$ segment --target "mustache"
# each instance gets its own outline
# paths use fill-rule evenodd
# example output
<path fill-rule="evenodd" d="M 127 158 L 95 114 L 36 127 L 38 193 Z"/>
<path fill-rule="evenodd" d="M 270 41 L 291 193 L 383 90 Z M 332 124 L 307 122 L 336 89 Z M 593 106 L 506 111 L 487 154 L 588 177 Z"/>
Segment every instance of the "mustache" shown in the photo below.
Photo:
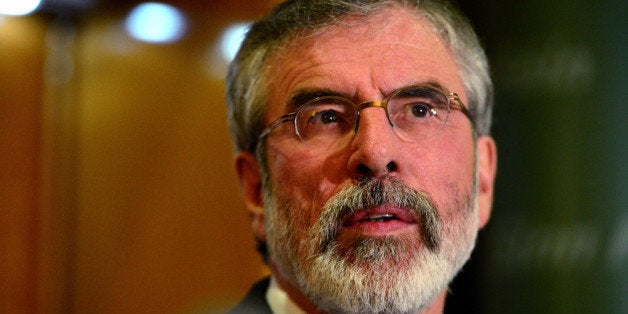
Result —
<path fill-rule="evenodd" d="M 420 232 L 423 242 L 428 249 L 434 252 L 438 251 L 441 234 L 441 222 L 436 205 L 427 193 L 418 191 L 406 185 L 400 180 L 393 177 L 387 176 L 379 179 L 371 178 L 362 179 L 355 184 L 346 188 L 330 198 L 324 205 L 318 222 L 319 240 L 318 246 L 325 251 L 335 240 L 343 225 L 343 219 L 360 211 L 387 203 L 400 208 L 407 210 L 419 224 Z"/>

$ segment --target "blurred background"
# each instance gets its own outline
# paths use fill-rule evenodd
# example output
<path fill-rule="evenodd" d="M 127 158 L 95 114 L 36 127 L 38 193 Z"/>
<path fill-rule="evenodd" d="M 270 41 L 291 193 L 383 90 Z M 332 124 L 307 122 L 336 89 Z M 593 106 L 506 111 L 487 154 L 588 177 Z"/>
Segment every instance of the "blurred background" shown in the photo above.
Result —
<path fill-rule="evenodd" d="M 160 2 L 113 0 L 0 0 L 0 313 L 223 313 L 239 301 L 253 282 L 268 274 L 257 254 L 233 170 L 231 143 L 227 133 L 223 77 L 248 23 L 266 12 L 278 1 L 218 0 L 164 0 Z M 474 23 L 491 61 L 496 89 L 494 134 L 499 147 L 499 169 L 492 222 L 482 231 L 473 258 L 453 284 L 446 311 L 450 313 L 628 313 L 628 127 L 626 2 L 621 0 L 567 0 L 545 1 L 484 0 L 457 2 Z"/>

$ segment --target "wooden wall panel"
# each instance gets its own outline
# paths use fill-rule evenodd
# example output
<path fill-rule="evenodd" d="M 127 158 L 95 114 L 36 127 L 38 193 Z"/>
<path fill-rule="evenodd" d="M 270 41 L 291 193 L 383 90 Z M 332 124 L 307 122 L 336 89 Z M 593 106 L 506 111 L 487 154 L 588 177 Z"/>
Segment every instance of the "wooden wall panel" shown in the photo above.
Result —
<path fill-rule="evenodd" d="M 183 42 L 170 45 L 148 45 L 134 41 L 126 35 L 121 25 L 124 15 L 106 4 L 79 24 L 61 24 L 49 15 L 2 19 L 0 25 L 0 313 L 171 313 L 204 309 L 221 313 L 236 303 L 255 280 L 267 273 L 257 253 L 233 170 L 231 143 L 227 133 L 223 78 L 214 75 L 225 68 L 209 61 L 214 42 L 228 23 L 258 16 L 261 12 L 227 10 L 227 15 L 191 6 L 184 9 L 193 20 L 190 33 Z"/>
<path fill-rule="evenodd" d="M 0 313 L 30 313 L 35 311 L 37 284 L 37 265 L 39 230 L 38 204 L 39 200 L 39 176 L 42 91 L 43 47 L 44 26 L 38 18 L 18 18 L 0 17 Z"/>
<path fill-rule="evenodd" d="M 80 85 L 78 89 L 77 176 L 76 250 L 72 308 L 79 313 L 170 313 L 207 307 L 216 310 L 228 308 L 238 301 L 253 281 L 262 276 L 262 265 L 257 255 L 233 168 L 231 143 L 227 133 L 223 77 L 213 77 L 206 61 L 212 44 L 219 31 L 210 24 L 190 34 L 184 43 L 169 45 L 149 45 L 133 41 L 117 30 L 115 18 L 97 18 L 86 26 L 79 42 L 77 65 L 80 70 Z"/>

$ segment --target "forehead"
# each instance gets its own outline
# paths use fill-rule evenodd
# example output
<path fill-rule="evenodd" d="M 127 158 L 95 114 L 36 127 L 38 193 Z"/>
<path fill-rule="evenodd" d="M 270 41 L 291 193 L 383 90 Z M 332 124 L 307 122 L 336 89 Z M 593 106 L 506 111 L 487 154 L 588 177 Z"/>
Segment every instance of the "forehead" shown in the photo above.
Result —
<path fill-rule="evenodd" d="M 327 89 L 355 98 L 375 99 L 405 85 L 433 81 L 460 94 L 463 86 L 455 59 L 447 46 L 428 21 L 412 9 L 396 7 L 387 7 L 378 13 L 366 16 L 353 16 L 340 20 L 332 26 L 326 27 L 311 34 L 297 38 L 278 51 L 268 60 L 266 76 L 270 86 L 268 98 L 270 104 L 275 104 L 267 111 L 277 111 L 277 104 L 282 105 L 292 95 L 302 90 L 313 89 Z"/>

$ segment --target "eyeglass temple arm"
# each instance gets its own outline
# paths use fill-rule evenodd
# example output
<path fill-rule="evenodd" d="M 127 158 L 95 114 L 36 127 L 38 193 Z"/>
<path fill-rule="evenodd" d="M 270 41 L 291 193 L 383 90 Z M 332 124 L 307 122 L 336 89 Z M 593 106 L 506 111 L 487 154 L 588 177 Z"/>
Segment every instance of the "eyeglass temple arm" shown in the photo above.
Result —
<path fill-rule="evenodd" d="M 475 127 L 475 119 L 474 119 L 472 114 L 460 99 L 458 95 L 453 92 L 449 92 L 451 93 L 446 94 L 447 97 L 450 101 L 451 104 L 453 100 L 458 105 L 453 109 L 457 109 L 459 110 L 470 120 L 471 124 Z"/>
<path fill-rule="evenodd" d="M 258 136 L 258 140 L 262 139 L 266 136 L 273 130 L 280 125 L 284 123 L 289 122 L 293 120 L 295 115 L 296 115 L 296 112 L 292 112 L 282 116 L 274 121 L 263 130 Z"/>

